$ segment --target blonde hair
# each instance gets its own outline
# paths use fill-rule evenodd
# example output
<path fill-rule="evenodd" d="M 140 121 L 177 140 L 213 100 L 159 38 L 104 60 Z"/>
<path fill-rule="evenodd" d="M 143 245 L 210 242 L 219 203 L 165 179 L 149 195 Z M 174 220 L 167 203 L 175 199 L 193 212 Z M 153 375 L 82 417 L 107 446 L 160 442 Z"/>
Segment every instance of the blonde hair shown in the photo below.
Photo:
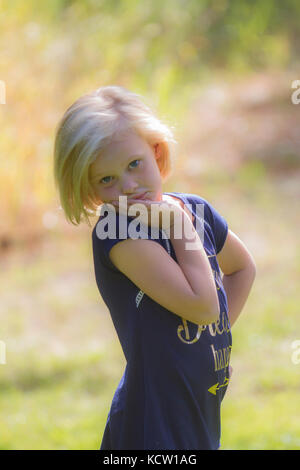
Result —
<path fill-rule="evenodd" d="M 94 214 L 97 207 L 96 198 L 90 180 L 90 173 L 89 168 L 104 147 L 123 132 L 132 129 L 150 145 L 162 143 L 162 154 L 157 162 L 163 182 L 172 172 L 170 143 L 175 143 L 171 129 L 157 118 L 149 107 L 144 103 L 139 95 L 119 86 L 106 86 L 97 89 L 80 97 L 68 108 L 57 126 L 54 147 L 54 180 L 59 192 L 61 205 L 67 220 L 75 225 L 79 225 L 83 217 L 90 227 L 89 217 Z"/>

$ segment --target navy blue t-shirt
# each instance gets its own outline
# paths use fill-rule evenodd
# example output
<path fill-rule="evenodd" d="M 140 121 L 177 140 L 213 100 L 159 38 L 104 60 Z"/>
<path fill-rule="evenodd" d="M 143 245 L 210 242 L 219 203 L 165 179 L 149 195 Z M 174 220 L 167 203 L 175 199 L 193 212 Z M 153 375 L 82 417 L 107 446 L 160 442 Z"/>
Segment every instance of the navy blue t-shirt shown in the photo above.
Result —
<path fill-rule="evenodd" d="M 116 222 L 116 238 L 101 239 L 97 234 L 97 225 L 105 216 L 100 216 L 92 232 L 93 252 L 96 282 L 101 295 L 108 308 L 126 359 L 126 368 L 115 392 L 107 419 L 100 450 L 193 450 L 218 449 L 220 445 L 220 406 L 228 385 L 229 377 L 229 364 L 232 341 L 226 294 L 222 282 L 221 274 L 216 256 L 222 249 L 228 232 L 228 223 L 207 200 L 193 194 L 173 192 L 164 194 L 171 195 L 182 200 L 195 216 L 194 225 L 199 234 L 199 227 L 205 230 L 202 241 L 213 272 L 220 305 L 220 317 L 214 324 L 202 326 L 189 321 L 168 310 L 150 298 L 136 285 L 114 266 L 109 257 L 109 251 L 115 244 L 130 236 L 127 231 L 128 226 L 133 217 L 126 217 L 125 233 L 118 237 L 121 216 L 117 213 Z M 163 246 L 176 262 L 176 255 L 171 242 L 159 230 L 159 236 L 155 241 Z M 148 238 L 151 238 L 151 228 L 147 226 Z M 205 210 L 200 215 L 196 205 Z"/>

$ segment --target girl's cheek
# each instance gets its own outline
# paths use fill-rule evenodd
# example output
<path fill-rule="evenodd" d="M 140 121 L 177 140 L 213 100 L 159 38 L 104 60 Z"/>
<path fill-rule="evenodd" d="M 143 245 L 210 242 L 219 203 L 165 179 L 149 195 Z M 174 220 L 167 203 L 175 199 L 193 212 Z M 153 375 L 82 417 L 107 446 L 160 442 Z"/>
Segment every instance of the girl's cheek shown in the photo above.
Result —
<path fill-rule="evenodd" d="M 115 189 L 111 188 L 112 189 L 107 189 L 105 193 L 105 196 L 107 200 L 117 200 L 118 202 L 119 195 L 117 191 Z"/>

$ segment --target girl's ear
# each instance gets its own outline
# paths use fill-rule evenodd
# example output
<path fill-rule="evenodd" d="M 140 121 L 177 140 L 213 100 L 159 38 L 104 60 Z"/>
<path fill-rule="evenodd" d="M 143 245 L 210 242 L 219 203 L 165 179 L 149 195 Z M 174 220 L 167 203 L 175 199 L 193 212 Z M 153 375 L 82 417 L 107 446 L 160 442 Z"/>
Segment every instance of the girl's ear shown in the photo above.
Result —
<path fill-rule="evenodd" d="M 163 152 L 162 147 L 160 143 L 158 143 L 154 145 L 155 158 L 158 159 L 162 156 Z"/>

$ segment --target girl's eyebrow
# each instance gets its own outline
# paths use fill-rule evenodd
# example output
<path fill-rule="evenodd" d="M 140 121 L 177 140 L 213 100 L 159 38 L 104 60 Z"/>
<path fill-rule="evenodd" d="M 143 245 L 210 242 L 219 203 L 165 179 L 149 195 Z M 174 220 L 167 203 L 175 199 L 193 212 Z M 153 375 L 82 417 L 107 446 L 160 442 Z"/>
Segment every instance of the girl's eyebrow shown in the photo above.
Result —
<path fill-rule="evenodd" d="M 106 171 L 104 172 L 98 173 L 94 176 L 93 180 L 100 177 L 104 175 L 108 175 L 113 172 L 109 171 Z M 128 161 L 127 159 L 126 163 L 127 165 L 129 161 L 135 158 L 140 157 L 141 157 L 141 154 L 135 154 L 128 158 Z"/>

